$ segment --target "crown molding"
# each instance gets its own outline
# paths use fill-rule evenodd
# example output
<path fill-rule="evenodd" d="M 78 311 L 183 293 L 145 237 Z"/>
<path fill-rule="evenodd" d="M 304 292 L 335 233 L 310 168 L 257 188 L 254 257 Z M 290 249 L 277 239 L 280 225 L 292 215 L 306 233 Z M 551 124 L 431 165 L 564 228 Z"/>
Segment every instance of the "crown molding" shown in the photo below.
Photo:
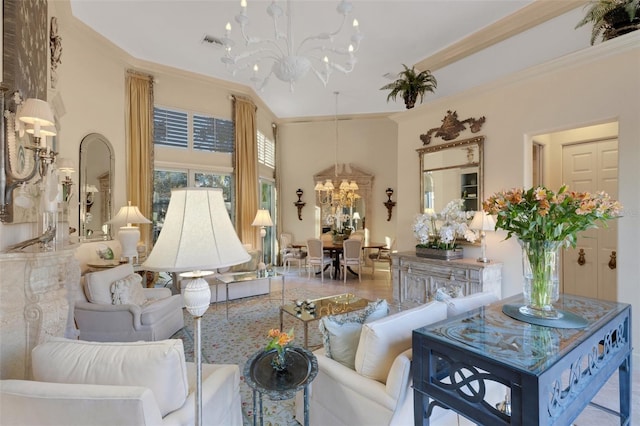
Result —
<path fill-rule="evenodd" d="M 419 70 L 429 70 L 433 71 L 444 67 L 482 50 L 550 20 L 585 4 L 588 0 L 566 0 L 562 1 L 552 0 L 537 0 L 525 7 L 443 49 L 414 65 Z"/>

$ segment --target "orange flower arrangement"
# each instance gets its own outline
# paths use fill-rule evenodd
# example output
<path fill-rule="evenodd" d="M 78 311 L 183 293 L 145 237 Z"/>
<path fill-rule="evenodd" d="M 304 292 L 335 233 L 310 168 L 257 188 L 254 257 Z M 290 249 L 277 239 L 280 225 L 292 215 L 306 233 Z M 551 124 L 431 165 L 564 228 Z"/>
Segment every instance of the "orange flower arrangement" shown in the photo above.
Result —
<path fill-rule="evenodd" d="M 265 349 L 266 350 L 276 349 L 278 352 L 278 354 L 282 354 L 285 349 L 294 339 L 294 332 L 293 328 L 288 332 L 282 332 L 278 329 L 270 329 L 267 336 L 271 339 Z"/>

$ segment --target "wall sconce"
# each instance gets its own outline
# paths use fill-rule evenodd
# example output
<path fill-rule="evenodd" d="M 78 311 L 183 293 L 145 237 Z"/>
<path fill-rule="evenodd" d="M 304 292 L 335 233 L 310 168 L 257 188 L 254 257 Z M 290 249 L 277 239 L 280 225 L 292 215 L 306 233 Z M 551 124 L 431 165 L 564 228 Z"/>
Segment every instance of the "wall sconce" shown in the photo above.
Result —
<path fill-rule="evenodd" d="M 75 169 L 71 160 L 66 158 L 58 158 L 57 163 L 56 161 L 57 168 L 60 173 L 64 174 L 64 178 L 61 182 L 63 189 L 63 202 L 68 203 L 72 195 L 72 188 L 73 182 L 70 176 L 70 174 L 75 172 Z"/>
<path fill-rule="evenodd" d="M 46 176 L 48 168 L 55 160 L 56 154 L 46 144 L 46 136 L 52 136 L 56 134 L 53 113 L 47 102 L 33 98 L 23 101 L 21 93 L 17 91 L 12 94 L 12 108 L 5 108 L 5 92 L 0 93 L 0 108 L 2 112 L 0 130 L 2 134 L 0 141 L 0 221 L 4 223 L 11 223 L 13 219 L 13 206 L 12 193 L 15 188 L 32 180 L 38 172 L 40 177 Z M 17 158 L 19 141 L 15 134 L 22 136 L 25 132 L 33 134 L 34 143 L 19 148 L 33 150 L 33 156 L 27 162 L 29 169 L 18 172 L 13 164 L 12 158 Z"/>
<path fill-rule="evenodd" d="M 388 212 L 388 216 L 387 221 L 391 221 L 390 220 L 392 216 L 392 210 L 393 208 L 396 204 L 391 198 L 394 192 L 395 191 L 391 188 L 387 188 L 385 192 L 388 197 L 387 201 L 383 203 L 386 207 Z"/>
<path fill-rule="evenodd" d="M 298 217 L 299 220 L 302 220 L 301 213 L 302 208 L 307 204 L 304 202 L 302 202 L 301 198 L 303 194 L 303 190 L 299 188 L 296 192 L 298 199 L 294 204 L 297 207 Z"/>

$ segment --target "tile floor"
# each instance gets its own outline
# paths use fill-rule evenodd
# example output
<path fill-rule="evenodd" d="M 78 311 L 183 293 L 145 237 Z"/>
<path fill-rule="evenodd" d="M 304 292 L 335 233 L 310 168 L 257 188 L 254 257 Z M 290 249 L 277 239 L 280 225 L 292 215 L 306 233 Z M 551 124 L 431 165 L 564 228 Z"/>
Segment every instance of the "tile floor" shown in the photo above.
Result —
<path fill-rule="evenodd" d="M 324 283 L 321 283 L 320 278 L 313 276 L 308 280 L 306 271 L 298 272 L 295 267 L 286 274 L 286 288 L 301 286 L 312 289 L 319 294 L 328 295 L 349 292 L 368 299 L 385 298 L 389 301 L 393 300 L 389 271 L 376 267 L 375 277 L 371 276 L 370 268 L 364 268 L 361 283 L 352 275 L 348 276 L 346 286 L 342 280 L 330 279 L 326 273 Z M 583 412 L 574 422 L 574 426 L 605 426 L 619 424 L 619 418 L 592 407 L 587 407 Z M 617 411 L 618 407 L 618 375 L 614 374 L 611 378 L 603 387 L 593 400 L 595 402 Z M 631 425 L 640 425 L 640 369 L 634 368 L 632 382 L 632 414 Z"/>

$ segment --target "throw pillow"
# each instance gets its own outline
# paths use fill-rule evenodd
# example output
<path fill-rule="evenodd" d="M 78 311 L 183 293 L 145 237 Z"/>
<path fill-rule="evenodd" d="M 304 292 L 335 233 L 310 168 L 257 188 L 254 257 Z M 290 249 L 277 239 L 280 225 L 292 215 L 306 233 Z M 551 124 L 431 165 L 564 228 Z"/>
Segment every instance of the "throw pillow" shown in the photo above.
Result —
<path fill-rule="evenodd" d="M 360 375 L 385 383 L 390 369 L 397 355 L 412 347 L 412 331 L 423 326 L 446 319 L 447 310 L 445 304 L 438 302 L 431 302 L 363 325 L 355 357 L 355 369 Z"/>
<path fill-rule="evenodd" d="M 84 290 L 88 301 L 92 303 L 111 305 L 113 303 L 112 299 L 111 284 L 115 281 L 128 276 L 134 273 L 132 265 L 128 263 L 116 267 L 89 273 L 88 272 L 85 276 Z"/>
<path fill-rule="evenodd" d="M 142 278 L 140 275 L 134 273 L 115 281 L 111 284 L 112 304 L 116 305 L 121 304 L 131 304 L 141 306 L 145 304 L 146 300 L 143 289 L 141 284 Z"/>
<path fill-rule="evenodd" d="M 375 320 L 382 318 L 388 314 L 389 310 L 386 300 L 379 300 L 369 303 L 365 309 L 344 314 L 328 316 L 322 318 L 319 323 L 319 328 L 322 334 L 325 351 L 326 356 L 333 359 L 349 368 L 354 369 L 355 356 L 363 323 Z"/>

